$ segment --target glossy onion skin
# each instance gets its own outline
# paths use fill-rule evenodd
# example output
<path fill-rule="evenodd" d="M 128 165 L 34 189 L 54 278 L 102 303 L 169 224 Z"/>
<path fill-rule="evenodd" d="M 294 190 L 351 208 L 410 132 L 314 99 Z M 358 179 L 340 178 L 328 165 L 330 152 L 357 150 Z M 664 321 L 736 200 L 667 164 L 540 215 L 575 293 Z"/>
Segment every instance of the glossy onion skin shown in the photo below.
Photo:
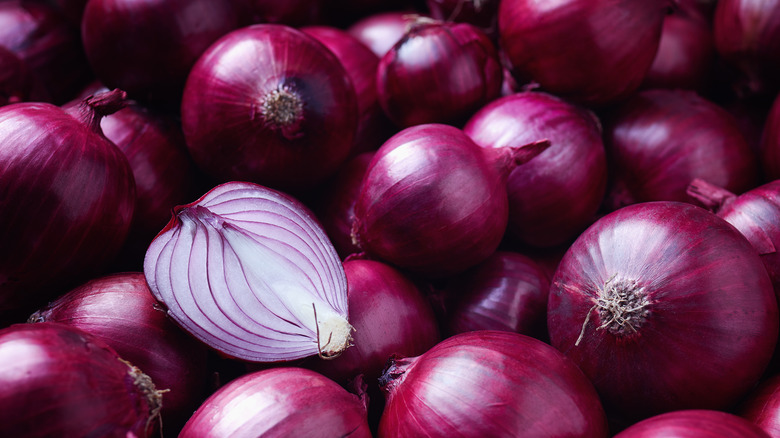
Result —
<path fill-rule="evenodd" d="M 34 438 L 39 437 L 102 436 L 109 437 L 148 436 L 149 427 L 156 425 L 152 410 L 159 407 L 159 394 L 155 394 L 153 385 L 145 388 L 131 373 L 129 365 L 121 360 L 116 352 L 99 339 L 78 329 L 62 324 L 47 322 L 38 324 L 16 324 L 0 330 L 0 430 L 1 436 Z"/>
<path fill-rule="evenodd" d="M 737 415 L 742 417 L 757 425 L 773 438 L 780 437 L 780 375 L 775 374 L 762 381 L 745 399 L 736 410 Z"/>
<path fill-rule="evenodd" d="M 146 101 L 163 102 L 168 106 L 178 102 L 187 74 L 197 59 L 213 42 L 239 25 L 238 16 L 232 2 L 220 0 L 148 0 L 141 2 L 130 0 L 94 0 L 87 3 L 81 23 L 81 34 L 87 58 L 98 79 L 110 88 L 119 88 L 127 92 L 130 97 Z"/>
<path fill-rule="evenodd" d="M 553 278 L 548 303 L 548 326 L 552 344 L 575 362 L 591 380 L 600 394 L 608 412 L 631 421 L 673 410 L 686 409 L 726 409 L 739 400 L 760 378 L 771 358 L 778 335 L 778 308 L 770 279 L 755 249 L 735 228 L 714 214 L 692 204 L 675 202 L 650 202 L 625 207 L 601 218 L 578 238 L 564 256 Z M 625 299 L 646 314 L 624 312 L 628 325 L 610 324 L 613 314 L 596 307 L 597 300 L 609 298 L 608 285 L 634 292 Z"/>
<path fill-rule="evenodd" d="M 464 23 L 429 22 L 421 21 L 412 24 L 410 29 L 380 60 L 376 73 L 379 102 L 387 116 L 398 126 L 403 128 L 426 123 L 441 123 L 460 124 L 477 109 L 500 95 L 503 73 L 496 48 L 487 36 L 477 27 Z"/>
<path fill-rule="evenodd" d="M 721 108 L 691 91 L 654 89 L 643 91 L 613 110 L 612 116 L 605 118 L 605 142 L 612 180 L 608 189 L 606 207 L 611 210 L 637 202 L 660 201 L 691 201 L 685 190 L 694 178 L 699 178 L 735 193 L 741 193 L 758 185 L 758 164 L 756 154 L 747 143 L 733 116 Z"/>
<path fill-rule="evenodd" d="M 209 48 L 194 66 L 188 78 L 181 106 L 183 130 L 191 154 L 199 167 L 220 182 L 235 180 L 255 182 L 275 188 L 294 190 L 309 188 L 333 173 L 346 159 L 352 147 L 358 124 L 358 116 L 356 95 L 348 75 L 336 57 L 323 45 L 311 37 L 295 29 L 280 25 L 259 24 L 232 31 Z M 263 96 L 287 86 L 303 100 L 303 117 L 300 124 L 289 130 L 272 127 L 261 114 Z"/>
<path fill-rule="evenodd" d="M 600 122 L 592 112 L 546 93 L 538 92 L 521 92 L 492 101 L 471 117 L 464 127 L 464 132 L 482 147 L 493 148 L 522 145 L 541 138 L 550 139 L 551 147 L 523 166 L 516 168 L 510 173 L 507 184 L 509 199 L 509 231 L 522 243 L 538 247 L 550 247 L 568 242 L 589 225 L 603 200 L 606 188 L 607 163 Z"/>
<path fill-rule="evenodd" d="M 197 438 L 206 436 L 214 438 L 299 437 L 303 438 L 347 436 L 357 438 L 370 438 L 371 434 L 366 417 L 365 408 L 356 395 L 350 393 L 331 380 L 313 371 L 294 367 L 279 367 L 247 374 L 228 383 L 207 399 L 193 415 L 180 433 L 179 438 Z"/>
<path fill-rule="evenodd" d="M 759 151 L 760 164 L 763 172 L 764 179 L 768 181 L 780 179 L 780 95 L 773 102 L 769 112 L 766 117 L 760 136 Z"/>
<path fill-rule="evenodd" d="M 407 270 L 429 276 L 442 277 L 460 272 L 482 261 L 497 248 L 505 232 L 508 214 L 505 178 L 483 149 L 476 145 L 460 130 L 449 125 L 425 124 L 405 129 L 388 140 L 376 152 L 364 178 L 355 207 L 355 219 L 353 233 L 360 248 L 372 255 Z"/>
<path fill-rule="evenodd" d="M 541 341 L 519 334 L 497 331 L 477 331 L 449 337 L 419 357 L 395 359 L 385 372 L 387 406 L 379 423 L 378 438 L 406 436 L 449 437 L 456 436 L 479 437 L 608 437 L 606 417 L 593 386 L 576 366 L 559 352 Z"/>
<path fill-rule="evenodd" d="M 715 410 L 683 410 L 658 415 L 635 424 L 617 434 L 614 438 L 666 438 L 670 437 L 681 438 L 770 438 L 758 426 L 733 414 Z"/>
<path fill-rule="evenodd" d="M 0 252 L 0 314 L 24 303 L 40 306 L 56 292 L 65 290 L 104 267 L 117 253 L 127 235 L 133 215 L 135 190 L 132 172 L 125 156 L 114 145 L 56 106 L 45 103 L 20 103 L 0 107 L 0 212 L 0 239 L 3 243 Z"/>
<path fill-rule="evenodd" d="M 563 0 L 552 3 L 533 0 L 503 0 L 499 6 L 499 35 L 501 44 L 516 75 L 526 80 L 536 81 L 546 91 L 579 103 L 601 106 L 625 98 L 637 89 L 654 59 L 659 43 L 667 1 L 627 0 Z"/>

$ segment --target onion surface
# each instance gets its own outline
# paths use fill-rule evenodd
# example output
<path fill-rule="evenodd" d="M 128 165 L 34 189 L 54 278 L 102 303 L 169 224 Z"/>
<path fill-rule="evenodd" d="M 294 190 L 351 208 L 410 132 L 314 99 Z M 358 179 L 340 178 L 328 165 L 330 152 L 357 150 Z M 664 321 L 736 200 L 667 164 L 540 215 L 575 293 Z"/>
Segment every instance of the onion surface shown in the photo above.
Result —
<path fill-rule="evenodd" d="M 756 425 L 744 419 L 730 413 L 713 410 L 682 410 L 658 415 L 635 424 L 617 434 L 614 438 L 664 438 L 668 437 L 685 438 L 767 438 L 766 434 Z"/>

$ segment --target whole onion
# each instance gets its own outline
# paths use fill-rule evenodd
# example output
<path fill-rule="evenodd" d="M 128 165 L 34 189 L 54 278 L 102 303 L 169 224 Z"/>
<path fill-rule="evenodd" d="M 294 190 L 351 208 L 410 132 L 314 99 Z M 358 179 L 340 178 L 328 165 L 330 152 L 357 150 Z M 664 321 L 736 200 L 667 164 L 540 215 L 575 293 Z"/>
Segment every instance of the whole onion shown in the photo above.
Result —
<path fill-rule="evenodd" d="M 115 350 L 124 359 L 143 370 L 154 382 L 157 388 L 165 390 L 164 403 L 160 412 L 164 428 L 181 427 L 205 396 L 207 352 L 205 345 L 192 338 L 173 323 L 158 306 L 147 285 L 143 274 L 134 272 L 109 275 L 91 280 L 70 291 L 31 316 L 29 322 L 56 322 L 78 328 L 98 338 Z"/>
<path fill-rule="evenodd" d="M 733 414 L 715 410 L 700 410 L 683 410 L 661 414 L 635 424 L 617 434 L 614 438 L 665 438 L 669 437 L 684 438 L 768 438 L 767 434 L 754 424 Z"/>
<path fill-rule="evenodd" d="M 686 190 L 692 179 L 699 178 L 739 194 L 758 185 L 758 167 L 756 154 L 749 146 L 732 116 L 722 108 L 691 91 L 655 89 L 642 91 L 628 101 L 614 109 L 612 115 L 605 118 L 605 143 L 612 177 L 606 201 L 607 208 L 611 210 L 637 202 L 658 201 L 689 201 Z"/>
<path fill-rule="evenodd" d="M 450 23 L 418 19 L 405 34 L 380 60 L 376 73 L 376 82 L 379 102 L 385 113 L 397 126 L 406 127 L 427 123 L 441 123 L 460 124 L 480 107 L 500 95 L 503 73 L 496 48 L 487 36 L 477 27 L 464 23 Z"/>
<path fill-rule="evenodd" d="M 777 77 L 780 72 L 780 61 L 776 55 L 780 49 L 780 6 L 777 2 L 760 0 L 718 0 L 715 11 L 713 29 L 715 46 L 720 57 L 737 70 L 739 74 L 734 83 L 737 93 L 744 96 L 761 95 L 773 97 L 780 87 Z"/>
<path fill-rule="evenodd" d="M 773 102 L 762 128 L 761 133 L 759 147 L 759 160 L 763 173 L 765 179 L 769 181 L 773 180 L 780 179 L 780 94 Z"/>
<path fill-rule="evenodd" d="M 117 110 L 121 105 L 122 93 L 110 92 L 85 100 L 79 119 L 73 117 L 60 108 L 48 103 L 18 103 L 0 107 L 0 212 L 0 283 L 0 320 L 21 308 L 27 314 L 57 294 L 65 291 L 99 271 L 117 254 L 129 230 L 134 209 L 135 189 L 133 175 L 127 159 L 118 148 L 100 134 L 99 122 L 102 116 Z"/>
<path fill-rule="evenodd" d="M 634 421 L 668 411 L 684 409 L 728 409 L 756 384 L 770 361 L 778 338 L 778 316 L 777 303 L 770 279 L 757 253 L 748 240 L 726 221 L 700 207 L 680 202 L 649 202 L 624 207 L 603 217 L 579 236 L 561 261 L 552 281 L 548 304 L 548 326 L 551 344 L 573 360 L 595 385 L 608 412 L 616 417 Z"/>
<path fill-rule="evenodd" d="M 153 295 L 167 307 L 168 314 L 183 328 L 224 355 L 254 362 L 273 362 L 297 359 L 315 355 L 325 358 L 338 356 L 350 345 L 352 328 L 348 322 L 347 288 L 344 270 L 338 255 L 314 216 L 302 203 L 286 194 L 253 183 L 231 182 L 215 187 L 195 202 L 175 208 L 173 218 L 148 247 L 144 262 L 144 273 Z"/>
<path fill-rule="evenodd" d="M 481 28 L 486 34 L 492 38 L 496 36 L 498 24 L 498 6 L 500 2 L 497 0 L 426 0 L 425 3 L 429 11 L 432 18 L 443 21 L 466 22 Z"/>
<path fill-rule="evenodd" d="M 31 87 L 31 81 L 29 75 L 28 69 L 23 61 L 15 54 L 11 51 L 1 46 L 0 47 L 0 106 L 10 103 L 16 103 L 28 99 Z"/>
<path fill-rule="evenodd" d="M 280 367 L 247 374 L 228 383 L 207 399 L 189 420 L 180 434 L 179 438 L 197 438 L 207 436 L 215 438 L 286 437 L 331 437 L 370 438 L 371 434 L 366 417 L 365 407 L 357 396 L 348 392 L 333 381 L 313 371 L 292 367 Z"/>
<path fill-rule="evenodd" d="M 98 338 L 79 329 L 62 324 L 48 322 L 37 324 L 16 324 L 0 330 L 0 435 L 10 437 L 36 437 L 103 436 L 120 437 L 131 436 L 146 437 L 156 428 L 164 394 L 156 389 L 151 379 L 136 367 L 119 357 L 116 352 Z"/>
<path fill-rule="evenodd" d="M 500 43 L 516 75 L 524 79 L 535 81 L 546 91 L 580 103 L 591 105 L 604 105 L 626 98 L 638 88 L 651 65 L 658 49 L 667 1 L 625 0 L 564 0 L 551 3 L 532 0 L 504 0 L 499 3 L 498 19 Z"/>
<path fill-rule="evenodd" d="M 196 63 L 188 77 L 182 102 L 182 123 L 187 144 L 196 164 L 208 174 L 220 181 L 244 180 L 287 190 L 301 190 L 312 187 L 333 173 L 346 159 L 351 151 L 358 124 L 358 112 L 356 94 L 347 73 L 335 55 L 314 38 L 288 26 L 259 24 L 233 31 L 211 46 Z"/>
<path fill-rule="evenodd" d="M 737 414 L 742 417 L 757 425 L 767 433 L 770 437 L 775 438 L 780 437 L 780 375 L 774 375 L 764 380 L 754 389 L 749 394 L 736 410 Z"/>
<path fill-rule="evenodd" d="M 508 201 L 506 193 L 506 177 L 514 167 L 531 159 L 550 145 L 544 141 L 522 147 L 480 148 L 457 127 L 439 124 L 424 124 L 402 130 L 383 144 L 375 154 L 366 172 L 354 210 L 353 237 L 358 247 L 371 255 L 407 270 L 430 277 L 444 277 L 455 274 L 479 263 L 496 250 L 504 235 L 508 218 Z"/>
<path fill-rule="evenodd" d="M 441 342 L 421 356 L 410 358 L 394 358 L 382 377 L 387 404 L 379 425 L 378 437 L 418 436 L 437 437 L 465 436 L 496 437 L 608 437 L 605 414 L 593 386 L 576 366 L 555 349 L 537 339 L 514 333 L 495 331 L 477 331 L 454 336 Z"/>
<path fill-rule="evenodd" d="M 421 16 L 409 11 L 387 11 L 365 16 L 352 24 L 347 28 L 347 32 L 354 36 L 368 47 L 380 58 L 384 56 L 404 35 L 410 27 Z"/>
<path fill-rule="evenodd" d="M 173 107 L 178 104 L 187 74 L 200 55 L 216 40 L 239 25 L 238 16 L 233 2 L 222 0 L 149 0 L 140 2 L 132 0 L 89 0 L 84 11 L 81 26 L 81 34 L 88 61 L 99 80 L 110 88 L 122 88 L 133 98 Z"/>
<path fill-rule="evenodd" d="M 512 171 L 508 177 L 509 214 L 509 231 L 522 243 L 538 247 L 550 247 L 569 242 L 593 221 L 596 212 L 603 200 L 606 188 L 607 163 L 600 122 L 592 112 L 548 94 L 539 92 L 522 92 L 495 100 L 481 109 L 469 119 L 463 131 L 479 145 L 486 148 L 515 147 L 542 138 L 550 139 L 551 146 L 532 161 Z"/>

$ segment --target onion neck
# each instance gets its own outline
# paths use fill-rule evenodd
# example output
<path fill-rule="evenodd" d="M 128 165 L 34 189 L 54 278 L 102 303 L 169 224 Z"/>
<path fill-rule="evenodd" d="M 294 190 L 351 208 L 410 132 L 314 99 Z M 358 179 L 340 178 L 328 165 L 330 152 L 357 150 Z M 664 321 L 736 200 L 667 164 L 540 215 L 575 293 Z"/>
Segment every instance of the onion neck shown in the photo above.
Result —
<path fill-rule="evenodd" d="M 645 324 L 650 313 L 651 302 L 644 287 L 640 286 L 637 281 L 620 278 L 613 277 L 606 281 L 594 299 L 594 305 L 590 308 L 583 324 L 582 330 L 575 344 L 579 345 L 584 336 L 585 330 L 591 317 L 594 312 L 598 315 L 598 319 L 601 323 L 595 330 L 604 330 L 619 338 L 625 338 L 637 334 L 641 327 Z"/>
<path fill-rule="evenodd" d="M 417 361 L 418 357 L 403 357 L 394 354 L 390 358 L 378 381 L 380 388 L 385 394 L 387 401 L 392 397 L 397 389 L 406 379 L 409 371 Z"/>
<path fill-rule="evenodd" d="M 736 199 L 737 195 L 723 188 L 707 182 L 701 179 L 695 178 L 689 185 L 686 190 L 687 194 L 702 204 L 706 208 L 716 213 L 716 214 Z"/>
<path fill-rule="evenodd" d="M 285 138 L 290 139 L 294 139 L 302 136 L 301 127 L 304 117 L 304 101 L 298 92 L 288 85 L 283 85 L 265 94 L 260 100 L 259 104 L 261 117 L 265 126 L 271 129 L 280 131 Z"/>
<path fill-rule="evenodd" d="M 77 114 L 73 114 L 77 118 L 94 132 L 103 135 L 100 123 L 103 117 L 113 114 L 127 106 L 127 96 L 126 92 L 118 89 L 101 92 L 90 96 L 84 99 L 78 106 Z"/>
<path fill-rule="evenodd" d="M 488 159 L 494 166 L 503 178 L 507 178 L 510 173 L 517 167 L 527 163 L 539 155 L 550 147 L 552 143 L 547 139 L 542 139 L 534 142 L 519 146 L 510 146 L 494 148 L 483 148 L 484 152 L 488 155 Z"/>
<path fill-rule="evenodd" d="M 151 432 L 153 428 L 153 422 L 159 421 L 160 429 L 162 429 L 162 419 L 160 414 L 163 406 L 163 394 L 169 391 L 168 389 L 158 390 L 155 386 L 151 378 L 129 362 L 120 358 L 119 360 L 128 367 L 128 377 L 134 389 L 140 393 L 143 397 L 142 409 L 148 409 L 148 415 L 144 430 L 147 436 L 151 436 Z"/>

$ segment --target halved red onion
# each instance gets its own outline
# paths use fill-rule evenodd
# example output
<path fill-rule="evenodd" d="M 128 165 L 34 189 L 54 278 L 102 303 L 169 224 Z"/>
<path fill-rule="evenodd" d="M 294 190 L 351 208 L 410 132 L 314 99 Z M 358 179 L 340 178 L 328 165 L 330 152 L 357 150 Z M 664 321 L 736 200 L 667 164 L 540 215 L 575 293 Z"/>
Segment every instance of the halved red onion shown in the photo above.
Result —
<path fill-rule="evenodd" d="M 745 419 L 730 413 L 714 410 L 700 410 L 683 410 L 661 414 L 637 423 L 618 433 L 614 438 L 667 438 L 671 437 L 680 438 L 770 438 L 758 426 Z"/>
<path fill-rule="evenodd" d="M 776 438 L 780 437 L 780 375 L 773 375 L 764 380 L 754 389 L 750 393 L 735 411 L 740 416 L 755 424 L 765 431 L 772 438 Z"/>
<path fill-rule="evenodd" d="M 352 328 L 348 322 L 346 278 L 340 259 L 318 222 L 304 205 L 286 194 L 253 183 L 231 182 L 216 187 L 195 202 L 175 208 L 174 217 L 149 246 L 144 263 L 144 272 L 151 291 L 167 308 L 168 314 L 186 330 L 220 352 L 233 357 L 256 362 L 284 361 L 315 355 L 332 357 L 342 353 L 350 345 Z"/>
<path fill-rule="evenodd" d="M 439 123 L 460 124 L 479 108 L 500 95 L 503 72 L 494 43 L 477 27 L 464 23 L 449 23 L 423 19 L 418 19 L 405 34 L 380 60 L 376 73 L 376 84 L 379 102 L 387 116 L 398 126 L 405 127 L 427 123 Z"/>
<path fill-rule="evenodd" d="M 183 129 L 189 149 L 197 165 L 208 174 L 222 182 L 234 180 L 251 181 L 285 190 L 302 190 L 312 187 L 332 174 L 347 158 L 351 150 L 358 125 L 358 111 L 355 90 L 346 71 L 334 54 L 314 38 L 290 27 L 279 25 L 259 24 L 236 30 L 223 37 L 206 51 L 193 68 L 187 80 L 181 108 Z"/>
<path fill-rule="evenodd" d="M 668 411 L 683 409 L 727 409 L 737 402 L 757 383 L 770 361 L 778 338 L 778 307 L 770 279 L 755 249 L 732 225 L 707 210 L 688 203 L 674 202 L 649 202 L 624 207 L 601 218 L 578 238 L 563 257 L 553 279 L 548 304 L 548 327 L 552 344 L 575 362 L 595 385 L 608 412 L 616 417 L 634 421 Z"/>
<path fill-rule="evenodd" d="M 207 348 L 175 325 L 158 306 L 147 285 L 143 273 L 130 272 L 110 275 L 91 280 L 70 291 L 31 316 L 29 322 L 56 322 L 78 328 L 100 339 L 112 348 L 124 359 L 143 370 L 154 382 L 157 388 L 165 390 L 164 401 L 160 413 L 163 419 L 164 432 L 175 430 L 183 425 L 205 396 L 207 387 Z"/>
<path fill-rule="evenodd" d="M 365 16 L 348 27 L 347 32 L 354 36 L 368 47 L 380 58 L 384 56 L 404 35 L 410 27 L 412 23 L 418 19 L 419 15 L 409 11 L 388 11 Z"/>
<path fill-rule="evenodd" d="M 714 103 L 701 97 L 692 91 L 656 89 L 642 91 L 626 102 L 613 109 L 611 115 L 604 118 L 605 143 L 612 180 L 608 189 L 606 207 L 611 210 L 637 202 L 658 201 L 691 201 L 685 190 L 693 179 L 699 178 L 739 194 L 758 185 L 758 163 L 756 154 L 747 143 L 733 116 Z"/>
<path fill-rule="evenodd" d="M 198 438 L 207 436 L 214 438 L 299 437 L 333 437 L 372 438 L 366 417 L 365 406 L 358 396 L 349 392 L 331 380 L 311 370 L 292 367 L 281 367 L 255 372 L 239 377 L 224 386 L 206 400 L 191 417 L 178 438 Z"/>
<path fill-rule="evenodd" d="M 531 0 L 502 0 L 499 6 L 499 33 L 501 45 L 516 74 L 525 81 L 531 80 L 540 84 L 543 90 L 577 102 L 592 105 L 603 105 L 626 98 L 637 89 L 653 61 L 659 45 L 663 21 L 669 1 L 625 0 L 564 0 L 552 2 Z"/>
<path fill-rule="evenodd" d="M 79 329 L 62 324 L 47 322 L 38 324 L 17 324 L 0 330 L 0 435 L 7 437 L 68 437 L 72 436 L 135 437 L 148 437 L 157 426 L 159 411 L 164 398 L 163 392 L 156 389 L 151 379 L 136 367 L 119 357 L 116 352 L 98 338 Z"/>
<path fill-rule="evenodd" d="M 509 232 L 521 242 L 536 247 L 550 247 L 569 242 L 590 224 L 604 197 L 607 181 L 607 163 L 600 122 L 592 112 L 546 93 L 536 92 L 522 92 L 495 100 L 476 112 L 464 126 L 464 132 L 479 145 L 486 148 L 516 147 L 541 138 L 550 139 L 551 147 L 525 165 L 510 172 L 507 184 L 509 200 Z"/>
<path fill-rule="evenodd" d="M 558 351 L 542 341 L 520 334 L 498 331 L 475 331 L 454 336 L 443 341 L 422 355 L 414 358 L 394 358 L 381 379 L 388 402 L 379 425 L 378 437 L 416 436 L 445 437 L 458 436 L 489 437 L 514 437 L 518 436 L 606 438 L 608 434 L 606 416 L 593 386 L 577 367 Z"/>

